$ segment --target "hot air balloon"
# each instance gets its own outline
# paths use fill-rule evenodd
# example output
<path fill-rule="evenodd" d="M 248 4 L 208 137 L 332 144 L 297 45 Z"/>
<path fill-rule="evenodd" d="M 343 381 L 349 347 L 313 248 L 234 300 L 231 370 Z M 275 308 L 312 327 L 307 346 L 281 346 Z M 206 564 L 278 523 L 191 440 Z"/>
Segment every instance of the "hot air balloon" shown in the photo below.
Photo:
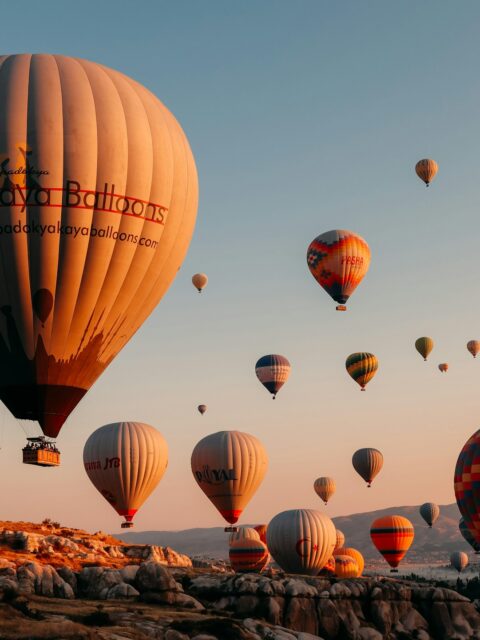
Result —
<path fill-rule="evenodd" d="M 266 544 L 266 539 L 267 525 L 265 524 L 259 524 L 261 525 L 256 525 L 254 528 L 260 536 L 260 540 Z"/>
<path fill-rule="evenodd" d="M 370 534 L 373 544 L 392 568 L 391 571 L 394 572 L 412 544 L 414 536 L 414 529 L 412 524 L 407 518 L 400 516 L 394 515 L 392 516 L 387 516 L 376 519 L 371 525 Z"/>
<path fill-rule="evenodd" d="M 265 544 L 258 539 L 244 539 L 233 542 L 229 549 L 229 555 L 230 563 L 234 571 L 238 573 L 252 573 L 250 572 L 260 573 L 268 564 L 270 558 L 268 550 Z"/>
<path fill-rule="evenodd" d="M 381 452 L 374 448 L 364 448 L 356 451 L 352 457 L 352 464 L 357 473 L 366 481 L 369 488 L 374 479 L 382 469 L 383 463 L 383 456 Z"/>
<path fill-rule="evenodd" d="M 359 573 L 359 568 L 355 559 L 349 555 L 335 555 L 335 574 L 338 578 L 342 579 L 358 577 Z"/>
<path fill-rule="evenodd" d="M 467 349 L 475 359 L 480 350 L 480 341 L 476 340 L 470 340 L 467 344 Z"/>
<path fill-rule="evenodd" d="M 334 551 L 338 548 L 344 547 L 343 546 L 345 542 L 345 536 L 341 530 L 336 529 L 335 532 L 335 544 Z"/>
<path fill-rule="evenodd" d="M 370 250 L 366 241 L 360 236 L 348 230 L 333 230 L 322 234 L 315 238 L 310 244 L 307 251 L 307 264 L 314 278 L 338 304 L 336 309 L 342 311 L 346 310 L 345 304 L 367 272 L 370 264 Z"/>
<path fill-rule="evenodd" d="M 419 337 L 415 342 L 415 348 L 424 359 L 426 362 L 429 355 L 434 347 L 434 343 L 431 337 Z"/>
<path fill-rule="evenodd" d="M 208 282 L 208 278 L 206 274 L 201 273 L 197 273 L 192 276 L 192 281 L 193 285 L 197 288 L 198 292 L 201 293 L 203 289 L 207 286 Z"/>
<path fill-rule="evenodd" d="M 318 575 L 334 576 L 335 574 L 335 557 L 332 555 L 327 561 L 323 568 L 320 571 Z"/>
<path fill-rule="evenodd" d="M 258 532 L 252 527 L 240 526 L 237 531 L 233 532 L 229 535 L 229 544 L 230 546 L 235 542 L 239 540 L 260 540 L 260 536 Z"/>
<path fill-rule="evenodd" d="M 480 545 L 480 489 L 478 463 L 480 459 L 480 430 L 477 430 L 468 440 L 463 447 L 457 460 L 454 477 L 454 487 L 457 504 L 465 525 L 474 539 L 476 544 Z"/>
<path fill-rule="evenodd" d="M 430 183 L 435 177 L 438 171 L 438 165 L 435 160 L 429 159 L 421 159 L 415 166 L 415 170 L 417 175 L 426 185 L 428 187 Z"/>
<path fill-rule="evenodd" d="M 438 518 L 440 514 L 440 509 L 438 505 L 434 503 L 429 502 L 421 505 L 419 509 L 419 512 L 421 516 L 428 525 L 430 529 Z"/>
<path fill-rule="evenodd" d="M 466 541 L 473 549 L 477 555 L 480 554 L 480 542 L 477 542 L 473 533 L 469 529 L 465 523 L 463 516 L 459 522 L 459 530 L 461 534 Z"/>
<path fill-rule="evenodd" d="M 207 405 L 203 404 L 199 404 L 197 408 L 200 414 L 203 415 L 207 410 Z"/>
<path fill-rule="evenodd" d="M 191 467 L 196 482 L 208 498 L 218 510 L 224 519 L 232 525 L 237 522 L 242 512 L 259 487 L 265 475 L 268 465 L 268 459 L 266 451 L 260 441 L 252 435 L 238 431 L 221 431 L 205 437 L 194 448 L 191 459 Z"/>
<path fill-rule="evenodd" d="M 438 368 L 442 373 L 447 372 L 449 367 L 448 363 L 440 363 L 438 366 Z"/>
<path fill-rule="evenodd" d="M 290 374 L 291 366 L 287 358 L 281 355 L 272 354 L 261 357 L 257 362 L 255 366 L 255 372 L 259 380 L 266 389 L 273 395 L 274 400 L 277 393 L 287 380 Z"/>
<path fill-rule="evenodd" d="M 451 552 L 450 558 L 450 562 L 453 568 L 455 568 L 459 573 L 463 571 L 469 564 L 469 560 L 467 554 L 463 552 L 459 551 Z"/>
<path fill-rule="evenodd" d="M 367 383 L 373 378 L 377 371 L 378 367 L 378 360 L 373 354 L 365 352 L 358 352 L 348 356 L 345 365 L 348 373 L 352 378 L 361 388 L 363 392 Z"/>
<path fill-rule="evenodd" d="M 276 515 L 268 525 L 267 534 L 267 544 L 269 552 L 280 567 L 288 573 L 298 573 L 308 575 L 317 575 L 332 555 L 335 544 L 335 528 L 330 518 L 321 512 L 310 509 L 295 509 L 282 512 Z"/>
<path fill-rule="evenodd" d="M 321 477 L 314 481 L 314 489 L 318 496 L 323 500 L 326 505 L 334 493 L 336 488 L 334 478 L 326 477 Z"/>
<path fill-rule="evenodd" d="M 55 439 L 71 411 L 161 300 L 183 262 L 194 227 L 198 200 L 196 168 L 187 140 L 175 118 L 152 93 L 125 75 L 93 62 L 57 55 L 25 54 L 0 57 L 0 166 L 0 206 L 3 212 L 0 227 L 0 399 L 17 418 L 38 421 L 45 435 Z"/>
<path fill-rule="evenodd" d="M 365 563 L 363 555 L 356 549 L 349 547 L 341 547 L 334 550 L 334 556 L 340 555 L 341 556 L 350 556 L 357 562 L 358 570 L 357 577 L 361 576 L 363 572 Z"/>
<path fill-rule="evenodd" d="M 168 463 L 168 446 L 162 435 L 150 425 L 138 422 L 119 422 L 105 425 L 93 432 L 85 443 L 83 454 L 84 467 L 89 478 L 95 487 L 119 514 L 125 518 L 122 528 L 132 527 L 134 515 L 157 486 L 164 474 Z"/>

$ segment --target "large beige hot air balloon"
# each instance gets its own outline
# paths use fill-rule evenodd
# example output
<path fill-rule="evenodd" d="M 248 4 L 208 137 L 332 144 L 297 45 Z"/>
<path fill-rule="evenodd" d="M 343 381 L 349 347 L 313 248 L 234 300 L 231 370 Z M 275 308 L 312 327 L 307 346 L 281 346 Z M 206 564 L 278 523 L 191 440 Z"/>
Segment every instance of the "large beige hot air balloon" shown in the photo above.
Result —
<path fill-rule="evenodd" d="M 271 555 L 285 572 L 310 575 L 317 575 L 333 554 L 336 538 L 335 528 L 330 518 L 321 512 L 310 509 L 295 509 L 282 512 L 276 515 L 268 525 L 267 534 L 267 545 Z"/>
<path fill-rule="evenodd" d="M 174 117 L 150 91 L 121 73 L 92 62 L 58 55 L 23 54 L 0 57 L 0 254 L 0 399 L 18 419 L 38 420 L 46 436 L 56 437 L 64 421 L 94 382 L 151 313 L 172 282 L 184 258 L 194 228 L 198 194 L 196 169 L 187 139 Z"/>
<path fill-rule="evenodd" d="M 320 477 L 315 480 L 314 485 L 314 489 L 318 496 L 323 500 L 326 505 L 331 497 L 335 493 L 336 487 L 334 479 L 330 477 Z"/>
<path fill-rule="evenodd" d="M 159 483 L 165 472 L 168 462 L 168 446 L 162 435 L 150 425 L 138 422 L 120 422 L 105 425 L 92 433 L 84 446 L 83 459 L 86 472 L 94 486 L 119 514 L 126 518 L 121 528 L 127 528 L 133 526 L 132 518 Z"/>
<path fill-rule="evenodd" d="M 199 486 L 225 519 L 232 525 L 237 522 L 242 512 L 259 487 L 264 477 L 268 467 L 268 457 L 266 451 L 260 441 L 252 435 L 238 431 L 221 431 L 205 437 L 194 448 L 191 459 L 191 466 L 194 477 Z"/>

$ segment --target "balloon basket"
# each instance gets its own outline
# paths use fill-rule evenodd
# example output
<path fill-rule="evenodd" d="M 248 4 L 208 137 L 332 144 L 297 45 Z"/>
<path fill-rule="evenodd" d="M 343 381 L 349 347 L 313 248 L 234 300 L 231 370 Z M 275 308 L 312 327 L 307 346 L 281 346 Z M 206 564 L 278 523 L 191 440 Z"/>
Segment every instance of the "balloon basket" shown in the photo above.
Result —
<path fill-rule="evenodd" d="M 26 446 L 22 449 L 23 459 L 23 463 L 43 467 L 56 467 L 60 465 L 60 453 L 53 442 L 47 441 L 46 437 L 39 437 L 37 438 L 29 438 Z"/>
<path fill-rule="evenodd" d="M 121 528 L 124 529 L 128 529 L 133 527 L 134 525 L 134 523 L 132 522 L 124 522 L 122 523 L 121 524 Z"/>
<path fill-rule="evenodd" d="M 398 569 L 394 568 L 393 567 L 390 571 L 390 573 L 397 573 L 399 572 Z"/>
<path fill-rule="evenodd" d="M 224 532 L 229 533 L 234 533 L 238 531 L 238 527 L 234 526 L 224 527 Z"/>
<path fill-rule="evenodd" d="M 348 308 L 344 305 L 337 305 L 336 308 L 337 311 L 346 311 L 347 309 Z"/>

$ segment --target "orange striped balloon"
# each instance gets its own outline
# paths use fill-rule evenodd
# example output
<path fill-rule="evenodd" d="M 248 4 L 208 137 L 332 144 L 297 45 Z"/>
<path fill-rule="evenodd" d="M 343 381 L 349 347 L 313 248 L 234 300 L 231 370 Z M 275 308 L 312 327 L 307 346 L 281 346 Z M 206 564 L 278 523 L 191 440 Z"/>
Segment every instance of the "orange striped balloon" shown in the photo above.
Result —
<path fill-rule="evenodd" d="M 416 174 L 421 180 L 425 182 L 426 186 L 428 187 L 430 183 L 435 177 L 438 171 L 438 165 L 435 160 L 429 159 L 423 159 L 418 161 L 415 167 Z"/>
<path fill-rule="evenodd" d="M 354 558 L 349 555 L 335 555 L 335 575 L 339 578 L 343 579 L 357 577 L 359 574 L 359 568 Z"/>
<path fill-rule="evenodd" d="M 407 518 L 396 515 L 378 518 L 372 523 L 370 533 L 371 538 L 374 545 L 391 567 L 395 570 L 409 549 L 414 539 L 414 528 L 411 522 Z"/>
<path fill-rule="evenodd" d="M 378 359 L 373 354 L 366 352 L 359 352 L 348 355 L 345 365 L 348 373 L 352 378 L 361 387 L 361 391 L 365 391 L 365 388 L 368 383 L 375 375 L 378 369 Z"/>
<path fill-rule="evenodd" d="M 230 564 L 235 572 L 240 573 L 254 572 L 259 573 L 266 567 L 269 561 L 269 555 L 268 550 L 265 544 L 259 540 L 245 539 L 235 541 L 230 547 L 229 554 Z"/>
<path fill-rule="evenodd" d="M 322 570 L 321 570 L 319 575 L 334 575 L 335 573 L 335 559 L 334 555 L 330 556 L 330 557 L 325 565 Z"/>
<path fill-rule="evenodd" d="M 357 577 L 361 576 L 363 572 L 365 563 L 363 555 L 355 548 L 345 547 L 341 547 L 334 550 L 334 556 L 349 556 L 353 558 L 356 562 L 358 566 L 358 572 Z"/>

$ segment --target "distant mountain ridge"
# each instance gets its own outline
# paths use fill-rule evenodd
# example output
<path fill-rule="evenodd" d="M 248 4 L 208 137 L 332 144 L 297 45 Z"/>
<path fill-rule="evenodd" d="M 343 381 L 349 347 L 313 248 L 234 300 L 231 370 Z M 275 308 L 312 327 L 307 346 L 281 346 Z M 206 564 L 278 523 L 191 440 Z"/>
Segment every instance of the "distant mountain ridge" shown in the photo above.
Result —
<path fill-rule="evenodd" d="M 335 526 L 345 534 L 347 546 L 355 547 L 368 559 L 376 560 L 380 558 L 370 539 L 370 526 L 375 519 L 383 516 L 396 514 L 408 518 L 415 527 L 415 538 L 408 555 L 409 562 L 447 561 L 451 551 L 473 552 L 460 533 L 458 527 L 460 516 L 457 505 L 440 505 L 440 517 L 430 530 L 419 514 L 419 505 L 396 507 L 332 518 Z M 177 551 L 186 555 L 225 559 L 228 555 L 228 535 L 221 526 L 211 528 L 196 528 L 178 531 L 150 531 L 115 534 L 126 542 L 141 544 L 149 544 L 172 547 Z"/>

